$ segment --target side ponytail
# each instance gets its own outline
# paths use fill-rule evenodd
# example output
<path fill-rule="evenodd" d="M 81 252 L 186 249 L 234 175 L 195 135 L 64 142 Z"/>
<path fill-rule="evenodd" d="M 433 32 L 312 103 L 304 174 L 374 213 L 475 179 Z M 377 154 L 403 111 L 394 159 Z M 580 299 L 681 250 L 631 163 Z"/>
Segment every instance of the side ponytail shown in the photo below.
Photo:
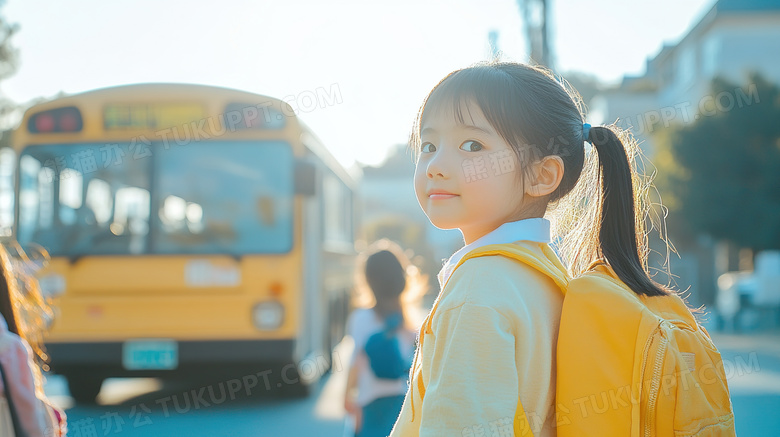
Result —
<path fill-rule="evenodd" d="M 636 215 L 634 184 L 631 165 L 628 159 L 625 148 L 619 137 L 611 129 L 601 126 L 593 126 L 589 132 L 589 140 L 597 152 L 599 164 L 598 178 L 601 189 L 600 200 L 599 252 L 623 282 L 638 295 L 655 296 L 665 296 L 670 294 L 649 277 L 639 252 L 638 236 L 643 228 Z"/>

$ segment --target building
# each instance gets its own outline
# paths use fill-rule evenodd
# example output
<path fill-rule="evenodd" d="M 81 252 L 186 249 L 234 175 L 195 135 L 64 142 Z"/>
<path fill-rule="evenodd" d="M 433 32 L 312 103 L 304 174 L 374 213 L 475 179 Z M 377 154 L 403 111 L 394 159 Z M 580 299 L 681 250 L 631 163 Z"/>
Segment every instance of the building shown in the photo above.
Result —
<path fill-rule="evenodd" d="M 630 128 L 645 154 L 653 159 L 653 137 L 670 126 L 687 123 L 758 100 L 757 91 L 751 92 L 749 77 L 754 72 L 775 83 L 780 83 L 780 3 L 776 0 L 718 0 L 678 43 L 664 46 L 658 54 L 647 61 L 645 74 L 638 76 L 625 76 L 619 86 L 596 95 L 590 103 L 589 121 L 596 124 L 614 123 L 623 128 Z M 722 273 L 739 268 L 739 249 L 701 235 L 692 247 L 680 248 L 679 256 L 670 256 L 670 266 L 679 289 L 692 291 L 689 300 L 694 305 L 715 303 L 716 280 Z M 710 90 L 711 81 L 717 77 L 742 87 L 715 95 Z M 650 263 L 657 266 L 666 254 L 656 244 L 656 249 L 663 252 Z"/>
<path fill-rule="evenodd" d="M 780 3 L 776 0 L 719 0 L 677 44 L 665 45 L 657 55 L 647 61 L 645 74 L 637 77 L 626 76 L 618 87 L 603 92 L 591 101 L 590 120 L 595 123 L 611 123 L 617 120 L 620 127 L 630 128 L 641 143 L 645 152 L 652 152 L 652 133 L 676 123 L 687 123 L 714 111 L 727 110 L 742 101 L 748 102 L 755 98 L 736 89 L 732 95 L 712 96 L 709 88 L 712 80 L 717 76 L 739 85 L 747 85 L 750 73 L 757 72 L 772 82 L 780 83 Z"/>

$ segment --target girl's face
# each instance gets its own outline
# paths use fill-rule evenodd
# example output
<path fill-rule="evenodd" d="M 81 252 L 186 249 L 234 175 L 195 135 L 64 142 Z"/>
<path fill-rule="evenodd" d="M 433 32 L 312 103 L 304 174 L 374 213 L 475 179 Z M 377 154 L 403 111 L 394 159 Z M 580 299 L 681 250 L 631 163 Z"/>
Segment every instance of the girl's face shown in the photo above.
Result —
<path fill-rule="evenodd" d="M 420 128 L 421 147 L 415 173 L 415 190 L 419 203 L 433 225 L 441 229 L 460 229 L 467 245 L 506 222 L 521 219 L 517 215 L 523 199 L 523 189 L 519 181 L 520 164 L 513 149 L 493 128 L 476 105 L 463 103 L 462 110 L 466 124 L 460 124 L 452 111 L 441 107 L 427 114 Z"/>

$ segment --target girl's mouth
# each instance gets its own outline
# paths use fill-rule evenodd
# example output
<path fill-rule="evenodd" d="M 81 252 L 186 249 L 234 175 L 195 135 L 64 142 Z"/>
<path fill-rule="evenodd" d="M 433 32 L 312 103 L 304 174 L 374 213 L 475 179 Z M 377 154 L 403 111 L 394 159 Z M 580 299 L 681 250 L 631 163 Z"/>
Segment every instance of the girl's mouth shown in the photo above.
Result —
<path fill-rule="evenodd" d="M 448 193 L 433 193 L 429 195 L 429 199 L 432 200 L 441 200 L 453 198 L 458 196 L 454 194 Z"/>

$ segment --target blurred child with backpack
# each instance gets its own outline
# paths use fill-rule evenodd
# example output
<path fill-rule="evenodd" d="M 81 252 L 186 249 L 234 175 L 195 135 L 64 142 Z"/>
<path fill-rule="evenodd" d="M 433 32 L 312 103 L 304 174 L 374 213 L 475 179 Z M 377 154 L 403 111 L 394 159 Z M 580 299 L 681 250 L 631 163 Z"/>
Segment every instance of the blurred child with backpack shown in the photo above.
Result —
<path fill-rule="evenodd" d="M 345 408 L 353 417 L 357 437 L 388 436 L 400 410 L 408 385 L 409 373 L 415 345 L 416 328 L 420 320 L 419 300 L 427 289 L 426 279 L 410 261 L 398 245 L 384 238 L 376 242 L 362 253 L 358 261 L 355 309 L 350 315 L 347 324 L 347 333 L 354 341 L 354 349 L 351 359 L 345 399 Z"/>

